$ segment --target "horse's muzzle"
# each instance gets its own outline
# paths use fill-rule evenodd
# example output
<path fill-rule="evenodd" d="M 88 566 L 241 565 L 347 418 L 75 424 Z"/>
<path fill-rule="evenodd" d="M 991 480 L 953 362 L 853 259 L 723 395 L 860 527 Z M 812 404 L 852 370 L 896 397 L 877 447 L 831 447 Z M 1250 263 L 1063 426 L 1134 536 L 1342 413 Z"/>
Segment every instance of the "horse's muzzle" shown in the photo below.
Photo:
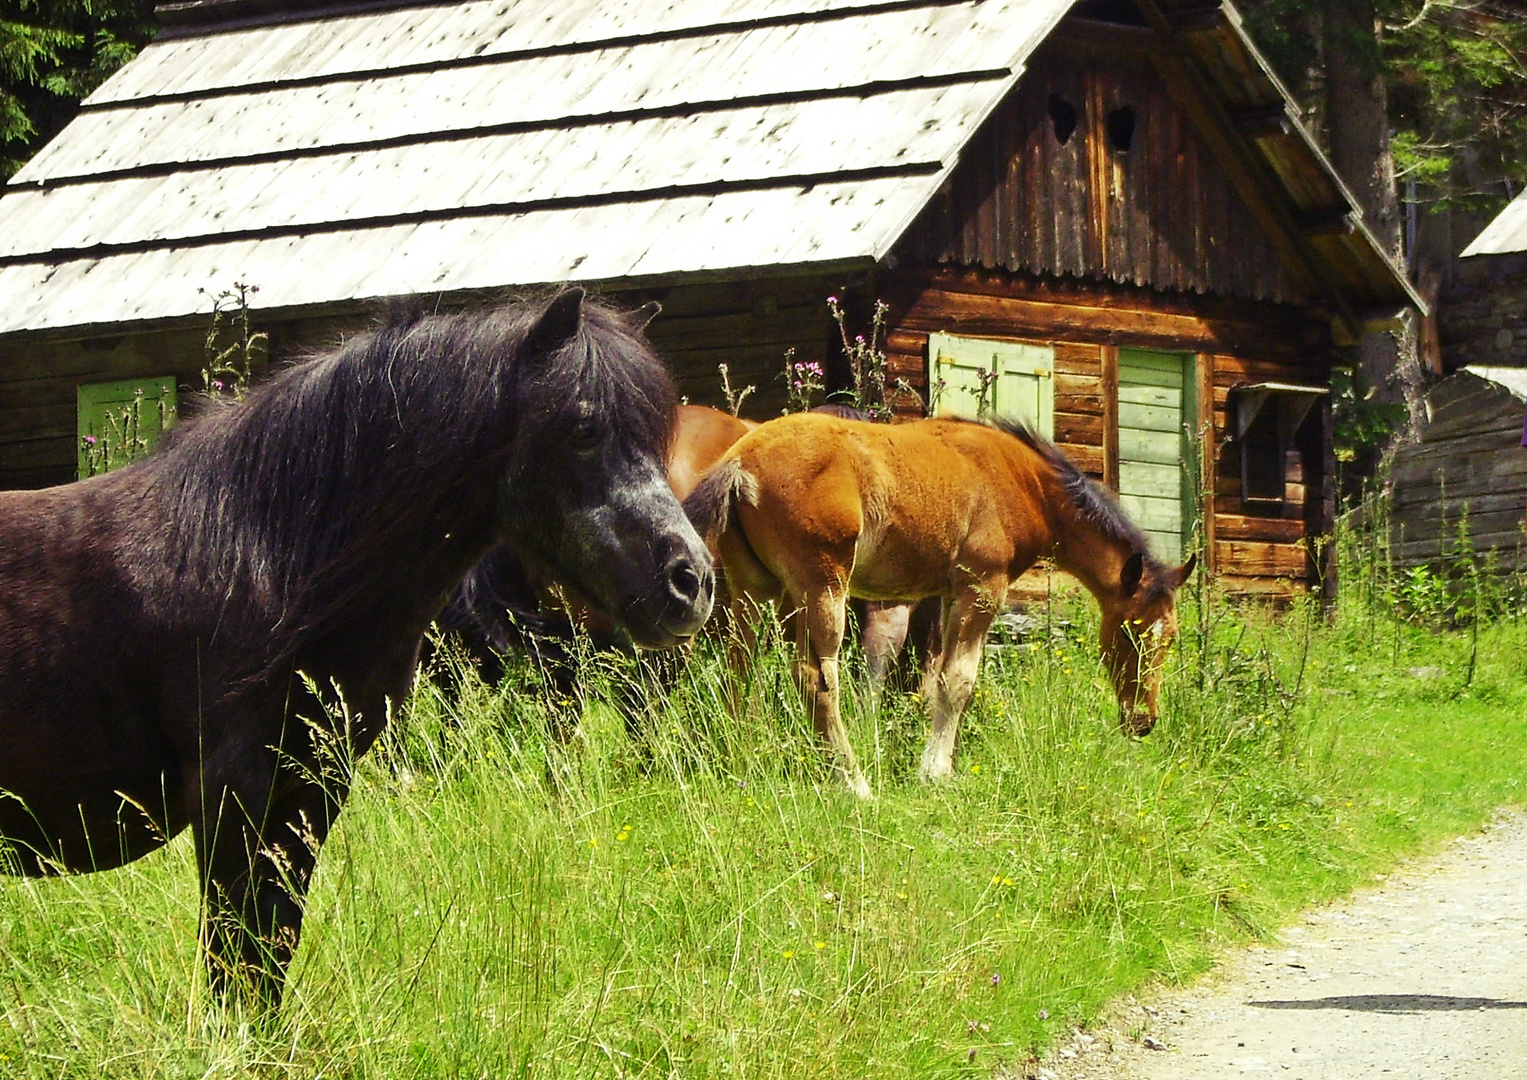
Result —
<path fill-rule="evenodd" d="M 646 648 L 665 648 L 676 644 L 694 635 L 708 621 L 714 601 L 715 579 L 709 557 L 703 554 L 697 559 L 684 552 L 671 556 L 664 568 L 660 586 L 652 596 L 631 596 L 621 606 L 621 617 L 636 643 Z"/>

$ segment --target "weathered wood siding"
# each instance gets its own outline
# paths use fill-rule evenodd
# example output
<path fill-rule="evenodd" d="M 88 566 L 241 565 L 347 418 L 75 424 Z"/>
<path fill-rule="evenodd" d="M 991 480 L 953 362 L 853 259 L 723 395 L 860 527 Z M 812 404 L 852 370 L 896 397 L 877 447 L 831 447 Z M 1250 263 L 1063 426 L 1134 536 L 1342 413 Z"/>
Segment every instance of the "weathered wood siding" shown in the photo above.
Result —
<path fill-rule="evenodd" d="M 1055 348 L 1055 441 L 1087 474 L 1117 488 L 1119 475 L 1118 354 L 1121 346 L 1193 355 L 1195 419 L 1205 437 L 1198 449 L 1213 496 L 1213 516 L 1203 526 L 1211 568 L 1228 593 L 1279 596 L 1322 579 L 1323 567 L 1315 566 L 1306 538 L 1329 534 L 1334 516 L 1325 405 L 1312 409 L 1284 462 L 1285 504 L 1273 515 L 1241 506 L 1239 445 L 1226 441 L 1228 397 L 1233 386 L 1256 382 L 1325 382 L 1329 377 L 1327 330 L 1312 314 L 1285 306 L 1170 295 L 1144 289 L 1041 280 L 1027 275 L 945 267 L 901 270 L 880 282 L 880 291 L 891 302 L 890 373 L 927 394 L 927 336 L 936 331 L 1044 344 Z"/>
<path fill-rule="evenodd" d="M 1391 541 L 1397 563 L 1402 566 L 1430 565 L 1447 568 L 1455 563 L 1465 544 L 1477 553 L 1492 552 L 1500 569 L 1527 569 L 1523 528 L 1527 499 L 1527 448 L 1522 447 L 1523 402 L 1502 386 L 1463 371 L 1440 383 L 1428 396 L 1429 418 L 1420 441 L 1397 452 L 1392 474 Z"/>
<path fill-rule="evenodd" d="M 969 143 L 953 176 L 904 239 L 898 253 L 913 263 L 945 263 L 1109 280 L 1170 290 L 1278 301 L 1299 299 L 1270 240 L 1188 118 L 1143 56 L 1125 53 L 1104 58 L 1052 42 L 1041 49 L 1019 85 Z M 1128 110 L 1129 149 L 1118 149 L 1109 136 L 1110 116 L 1123 117 Z M 1053 114 L 1075 111 L 1075 129 L 1068 136 Z"/>
<path fill-rule="evenodd" d="M 821 277 L 801 278 L 674 286 L 666 289 L 621 295 L 619 303 L 633 306 L 647 299 L 658 299 L 664 310 L 646 329 L 655 349 L 669 363 L 680 393 L 695 403 L 725 407 L 718 365 L 726 362 L 734 392 L 752 384 L 755 388 L 742 407 L 741 416 L 762 421 L 781 414 L 786 404 L 784 372 L 786 350 L 794 348 L 796 361 L 817 363 L 835 371 L 831 343 L 837 333 L 825 300 L 840 290 Z"/>
<path fill-rule="evenodd" d="M 797 360 L 818 362 L 841 378 L 832 344 L 837 332 L 826 307 L 826 296 L 843 290 L 820 276 L 773 280 L 687 285 L 613 295 L 616 305 L 633 308 L 650 299 L 659 299 L 664 310 L 648 327 L 649 338 L 673 371 L 680 394 L 697 403 L 725 406 L 717 364 L 728 363 L 733 387 L 756 386 L 743 407 L 745 417 L 762 420 L 778 415 L 785 406 L 784 351 L 794 348 Z M 171 374 L 184 392 L 200 389 L 206 325 L 172 331 L 80 340 L 0 344 L 0 490 L 50 486 L 76 478 L 77 389 L 79 385 Z M 259 324 L 269 335 L 269 361 L 278 366 L 313 350 L 327 349 L 370 324 L 370 314 L 355 305 L 348 311 L 296 320 Z M 183 414 L 195 415 L 195 395 L 186 400 Z"/>
<path fill-rule="evenodd" d="M 199 385 L 203 358 L 202 333 L 189 331 L 83 341 L 45 342 L 0 347 L 0 489 L 43 487 L 74 480 L 77 467 L 77 391 L 78 385 L 173 374 L 181 385 Z"/>
<path fill-rule="evenodd" d="M 1267 382 L 1327 384 L 1329 380 L 1329 361 L 1322 355 L 1308 359 L 1268 349 L 1259 356 L 1214 354 L 1200 359 L 1210 365 L 1208 382 L 1212 395 L 1212 446 L 1206 448 L 1210 459 L 1214 509 L 1211 564 L 1226 592 L 1245 595 L 1286 594 L 1294 581 L 1316 585 L 1329 581 L 1329 553 L 1314 542 L 1334 528 L 1334 491 L 1327 401 L 1311 408 L 1283 460 L 1284 502 L 1281 511 L 1243 505 L 1240 488 L 1242 445 L 1225 437 L 1229 429 L 1228 403 L 1233 386 Z"/>

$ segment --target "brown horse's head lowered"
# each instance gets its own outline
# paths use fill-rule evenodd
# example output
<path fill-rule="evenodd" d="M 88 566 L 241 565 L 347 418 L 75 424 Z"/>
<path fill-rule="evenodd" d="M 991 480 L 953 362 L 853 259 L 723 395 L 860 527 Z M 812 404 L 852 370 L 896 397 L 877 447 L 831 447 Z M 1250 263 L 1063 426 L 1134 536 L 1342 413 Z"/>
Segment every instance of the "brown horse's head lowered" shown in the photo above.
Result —
<path fill-rule="evenodd" d="M 1055 521 L 1054 557 L 1057 565 L 1080 580 L 1098 600 L 1101 616 L 1100 647 L 1120 704 L 1122 726 L 1128 735 L 1144 736 L 1152 730 L 1157 717 L 1157 699 L 1164 659 L 1178 632 L 1175 593 L 1193 570 L 1196 556 L 1173 568 L 1152 557 L 1145 534 L 1126 516 L 1117 501 L 1084 474 L 1052 444 L 1020 424 L 999 423 L 1000 427 L 1020 440 L 1044 461 L 1060 494 L 1050 501 Z"/>
<path fill-rule="evenodd" d="M 1121 572 L 1117 597 L 1099 597 L 1102 612 L 1101 647 L 1120 703 L 1122 724 L 1127 734 L 1142 736 L 1150 733 L 1157 718 L 1157 699 L 1164 659 L 1178 631 L 1174 593 L 1191 572 L 1196 562 L 1196 554 L 1179 567 L 1162 566 L 1144 552 L 1136 552 L 1127 559 Z"/>

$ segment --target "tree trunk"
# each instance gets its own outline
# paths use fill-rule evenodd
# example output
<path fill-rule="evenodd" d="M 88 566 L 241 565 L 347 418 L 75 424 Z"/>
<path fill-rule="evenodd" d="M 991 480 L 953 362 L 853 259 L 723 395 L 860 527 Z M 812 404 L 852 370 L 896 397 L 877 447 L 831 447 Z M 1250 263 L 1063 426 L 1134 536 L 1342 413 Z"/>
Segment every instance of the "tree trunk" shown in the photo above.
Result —
<path fill-rule="evenodd" d="M 1365 223 L 1399 266 L 1404 266 L 1402 224 L 1390 143 L 1386 89 L 1380 55 L 1379 24 L 1373 0 L 1328 0 L 1325 23 L 1326 87 L 1326 126 L 1333 165 L 1359 202 Z M 1418 435 L 1423 411 L 1422 393 L 1424 379 L 1417 354 L 1415 332 L 1404 334 L 1367 334 L 1359 350 L 1363 372 L 1381 400 L 1405 402 L 1409 415 L 1408 429 L 1399 433 L 1402 443 Z"/>

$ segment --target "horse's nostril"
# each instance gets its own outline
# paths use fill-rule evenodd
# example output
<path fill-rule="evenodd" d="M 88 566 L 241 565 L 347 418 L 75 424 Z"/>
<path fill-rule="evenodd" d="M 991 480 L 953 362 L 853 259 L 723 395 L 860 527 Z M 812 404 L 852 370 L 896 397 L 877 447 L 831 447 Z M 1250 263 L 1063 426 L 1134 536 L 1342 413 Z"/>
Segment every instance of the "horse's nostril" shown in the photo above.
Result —
<path fill-rule="evenodd" d="M 701 588 L 702 578 L 688 559 L 680 559 L 671 566 L 669 574 L 670 585 L 675 594 L 689 602 L 695 601 L 698 597 Z"/>

